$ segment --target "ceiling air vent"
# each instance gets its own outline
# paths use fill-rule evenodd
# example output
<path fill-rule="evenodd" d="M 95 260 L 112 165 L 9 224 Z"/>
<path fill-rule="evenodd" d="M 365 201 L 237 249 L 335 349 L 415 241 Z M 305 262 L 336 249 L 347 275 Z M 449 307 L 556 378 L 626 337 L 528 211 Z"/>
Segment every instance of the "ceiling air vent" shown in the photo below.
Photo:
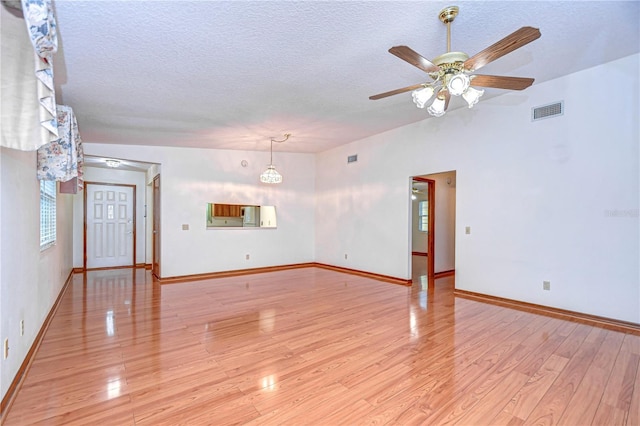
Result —
<path fill-rule="evenodd" d="M 352 155 L 348 156 L 347 161 L 349 163 L 357 162 L 358 157 L 356 153 L 355 155 Z"/>
<path fill-rule="evenodd" d="M 564 101 L 560 101 L 555 103 L 537 107 L 532 108 L 532 121 L 536 121 L 544 119 L 563 115 L 564 111 Z"/>

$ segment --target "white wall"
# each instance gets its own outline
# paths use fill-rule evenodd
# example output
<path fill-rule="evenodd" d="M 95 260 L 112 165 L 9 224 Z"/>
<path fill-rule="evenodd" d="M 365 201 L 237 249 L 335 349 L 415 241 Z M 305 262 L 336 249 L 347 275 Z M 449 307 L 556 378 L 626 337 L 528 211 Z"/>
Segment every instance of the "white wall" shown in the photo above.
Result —
<path fill-rule="evenodd" d="M 144 217 L 145 207 L 147 203 L 146 176 L 144 172 L 139 172 L 122 170 L 91 167 L 84 167 L 84 178 L 85 182 L 135 185 L 136 191 L 136 247 L 135 264 L 142 264 L 146 263 L 146 218 Z M 81 269 L 84 265 L 84 190 L 74 195 L 74 212 L 73 235 L 74 240 L 73 249 L 73 266 Z"/>
<path fill-rule="evenodd" d="M 456 287 L 460 289 L 639 323 L 640 319 L 638 198 L 639 194 L 639 54 L 604 65 L 481 102 L 473 109 L 460 108 L 439 119 L 432 118 L 334 149 L 317 155 L 317 182 L 316 261 L 403 278 L 410 278 L 407 184 L 409 177 L 447 170 L 457 170 L 456 265 Z M 565 115 L 533 123 L 530 119 L 532 107 L 565 100 Z M 593 85 L 605 75 L 617 84 Z M 357 152 L 359 161 L 347 166 L 346 157 Z M 542 280 L 551 280 L 551 291 L 542 291 Z M 465 235 L 464 227 L 471 226 L 471 235 Z"/>
<path fill-rule="evenodd" d="M 36 178 L 36 151 L 26 152 L 0 147 L 0 347 L 7 338 L 9 343 L 8 359 L 0 355 L 0 398 L 4 398 L 6 394 L 72 269 L 72 203 L 72 197 L 64 194 L 57 194 L 57 243 L 41 252 L 39 236 L 40 230 L 40 209 L 39 182 Z M 46 141 L 49 135 L 42 131 L 38 112 L 37 91 L 38 82 L 33 73 L 33 54 L 24 21 L 1 5 L 0 10 L 2 50 L 2 62 L 0 90 L 2 117 L 1 121 L 3 144 L 38 146 L 40 141 Z M 24 321 L 24 335 L 20 333 L 20 321 Z"/>
<path fill-rule="evenodd" d="M 397 145 L 404 143 L 402 138 L 393 140 L 392 135 L 382 134 L 318 154 L 316 158 L 316 193 L 317 203 L 315 232 L 316 236 L 316 261 L 322 263 L 395 277 L 409 279 L 409 237 L 410 203 L 408 191 L 409 177 L 417 174 L 401 168 L 405 151 L 401 156 Z M 358 154 L 358 162 L 347 163 L 347 156 Z M 367 143 L 372 143 L 376 148 L 369 147 Z"/>
<path fill-rule="evenodd" d="M 163 278 L 194 274 L 309 262 L 314 262 L 315 160 L 312 154 L 274 153 L 274 163 L 285 179 L 278 186 L 259 183 L 259 176 L 270 160 L 268 152 L 257 152 L 84 143 L 84 150 L 87 155 L 106 156 L 161 164 L 161 274 Z M 276 205 L 278 225 L 277 229 L 206 229 L 206 205 L 212 203 Z M 189 231 L 182 230 L 182 224 L 189 225 Z M 249 162 L 247 168 L 241 165 L 242 160 Z M 244 259 L 247 253 L 251 259 Z"/>
<path fill-rule="evenodd" d="M 1 360 L 0 387 L 3 398 L 6 393 L 43 323 L 50 311 L 72 269 L 72 196 L 67 194 L 57 194 L 57 243 L 41 253 L 39 245 L 39 182 L 36 178 L 36 153 L 0 148 L 0 201 L 1 208 L 0 271 L 1 275 L 0 288 L 0 339 L 9 338 L 9 358 Z M 24 320 L 25 334 L 20 336 L 20 320 Z"/>

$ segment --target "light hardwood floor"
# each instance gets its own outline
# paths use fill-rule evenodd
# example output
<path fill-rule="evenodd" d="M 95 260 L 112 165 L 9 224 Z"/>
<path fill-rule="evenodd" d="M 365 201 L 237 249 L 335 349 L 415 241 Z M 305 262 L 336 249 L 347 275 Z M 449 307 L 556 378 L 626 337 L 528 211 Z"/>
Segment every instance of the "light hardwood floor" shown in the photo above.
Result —
<path fill-rule="evenodd" d="M 427 424 L 497 425 L 501 424 L 640 425 L 640 337 L 452 296 L 452 278 L 438 279 L 432 292 L 418 278 L 411 288 L 318 268 L 308 268 L 158 286 L 143 269 L 100 271 L 74 275 L 5 421 L 6 426 L 39 424 L 125 425 L 276 424 L 294 425 Z"/>

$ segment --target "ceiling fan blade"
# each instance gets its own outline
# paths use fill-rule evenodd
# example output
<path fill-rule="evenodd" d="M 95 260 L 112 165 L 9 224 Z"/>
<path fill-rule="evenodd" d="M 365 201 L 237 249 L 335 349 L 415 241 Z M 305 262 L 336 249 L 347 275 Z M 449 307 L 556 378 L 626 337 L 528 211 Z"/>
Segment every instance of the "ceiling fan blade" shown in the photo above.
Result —
<path fill-rule="evenodd" d="M 501 40 L 478 53 L 464 62 L 465 69 L 472 71 L 477 70 L 489 63 L 527 44 L 535 40 L 541 36 L 540 29 L 531 27 L 522 27 Z"/>
<path fill-rule="evenodd" d="M 410 48 L 406 46 L 395 46 L 391 48 L 390 47 L 389 52 L 403 60 L 428 73 L 439 72 L 440 68 Z"/>
<path fill-rule="evenodd" d="M 415 85 L 414 85 L 386 92 L 374 95 L 369 97 L 370 100 L 375 100 L 402 93 L 418 89 L 424 87 L 424 84 L 417 84 Z"/>
<path fill-rule="evenodd" d="M 488 75 L 472 75 L 471 85 L 474 86 L 488 87 L 512 90 L 522 90 L 532 85 L 534 81 L 534 78 L 512 77 Z"/>

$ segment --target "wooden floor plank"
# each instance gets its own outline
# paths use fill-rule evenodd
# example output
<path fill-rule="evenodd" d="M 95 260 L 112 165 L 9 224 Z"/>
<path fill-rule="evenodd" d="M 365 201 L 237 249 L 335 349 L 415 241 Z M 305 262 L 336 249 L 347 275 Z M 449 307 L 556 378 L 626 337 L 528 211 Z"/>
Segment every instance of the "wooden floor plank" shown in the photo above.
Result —
<path fill-rule="evenodd" d="M 525 375 L 515 370 L 512 370 L 489 391 L 484 396 L 474 395 L 474 401 L 467 405 L 459 408 L 464 414 L 458 418 L 454 415 L 450 418 L 457 418 L 455 423 L 461 425 L 477 425 L 485 423 L 490 419 L 498 417 L 506 404 L 511 400 L 518 390 L 522 388 L 529 378 Z"/>
<path fill-rule="evenodd" d="M 629 410 L 629 415 L 627 421 L 627 425 L 640 425 L 640 365 L 636 372 L 636 376 L 634 382 L 634 388 Z"/>
<path fill-rule="evenodd" d="M 583 378 L 578 386 L 565 411 L 559 421 L 559 424 L 568 426 L 580 424 L 591 424 L 603 395 L 604 390 L 611 373 L 616 358 L 620 350 L 624 335 L 621 333 L 611 333 L 600 330 L 594 329 L 590 335 L 595 335 L 597 332 L 605 334 L 605 338 Z"/>
<path fill-rule="evenodd" d="M 528 422 L 557 424 L 575 393 L 600 347 L 607 333 L 602 330 L 580 324 L 568 338 L 565 342 L 570 342 L 569 345 L 562 344 L 555 353 L 559 357 L 568 357 L 567 363 L 526 420 Z M 586 338 L 594 331 L 598 338 L 592 339 Z"/>
<path fill-rule="evenodd" d="M 518 391 L 509 402 L 504 409 L 505 413 L 525 421 L 539 402 L 554 382 L 569 360 L 566 358 L 555 355 L 551 355 L 541 367 L 538 371 L 528 378 L 527 382 Z"/>
<path fill-rule="evenodd" d="M 625 336 L 612 369 L 611 374 L 605 386 L 601 404 L 622 410 L 624 412 L 628 412 L 633 396 L 633 392 L 639 391 L 638 386 L 635 386 L 635 377 L 640 361 L 640 356 L 637 352 L 637 344 L 639 336 L 630 336 Z"/>
<path fill-rule="evenodd" d="M 406 424 L 516 425 L 529 424 L 640 424 L 640 336 L 618 332 L 453 296 L 453 276 L 437 280 L 434 288 L 428 288 L 419 275 L 411 287 L 398 286 L 370 278 L 310 267 L 282 271 L 163 285 L 153 281 L 148 270 L 103 270 L 74 275 L 8 412 L 3 414 L 3 425 L 50 424 L 80 425 L 233 424 L 303 424 L 307 425 Z"/>

